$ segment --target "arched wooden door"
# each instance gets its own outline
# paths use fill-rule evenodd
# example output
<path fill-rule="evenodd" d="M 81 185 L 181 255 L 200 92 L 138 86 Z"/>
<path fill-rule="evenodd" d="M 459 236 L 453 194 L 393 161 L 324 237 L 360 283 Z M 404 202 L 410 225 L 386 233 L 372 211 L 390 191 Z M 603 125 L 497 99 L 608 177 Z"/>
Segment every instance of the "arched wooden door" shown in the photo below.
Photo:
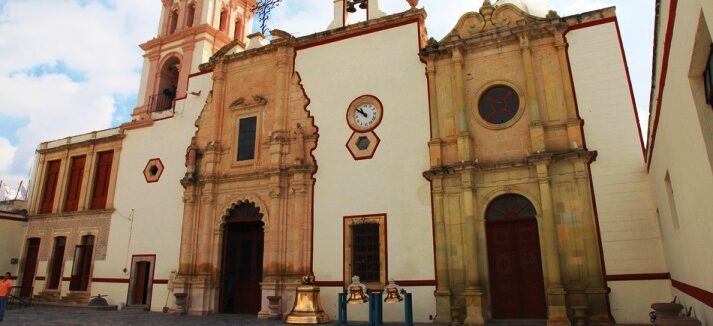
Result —
<path fill-rule="evenodd" d="M 514 194 L 507 194 L 496 198 L 489 205 L 486 211 L 486 230 L 490 286 L 490 294 L 492 305 L 492 314 L 494 319 L 535 319 L 546 318 L 546 304 L 538 228 L 535 209 L 531 203 L 525 197 Z"/>
<path fill-rule="evenodd" d="M 260 284 L 262 280 L 264 239 L 262 216 L 258 207 L 251 203 L 240 203 L 233 209 L 226 218 L 223 241 L 220 304 L 220 312 L 226 313 L 257 314 L 261 307 L 261 291 Z"/>

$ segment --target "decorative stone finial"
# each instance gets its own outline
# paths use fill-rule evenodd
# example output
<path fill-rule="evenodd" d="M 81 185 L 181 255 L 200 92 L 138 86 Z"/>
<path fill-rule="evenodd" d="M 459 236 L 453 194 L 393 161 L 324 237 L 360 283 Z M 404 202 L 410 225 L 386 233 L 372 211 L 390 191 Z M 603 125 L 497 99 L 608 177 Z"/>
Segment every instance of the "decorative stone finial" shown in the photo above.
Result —
<path fill-rule="evenodd" d="M 549 10 L 546 16 L 547 19 L 555 19 L 559 18 L 559 16 L 557 12 L 553 10 Z"/>
<path fill-rule="evenodd" d="M 418 4 L 419 0 L 407 0 L 407 1 L 411 7 L 411 11 L 412 10 L 416 9 L 416 7 Z"/>
<path fill-rule="evenodd" d="M 482 16 L 486 18 L 486 20 L 489 20 L 489 18 L 492 14 L 494 12 L 495 8 L 491 3 L 489 0 L 484 0 L 483 4 L 480 9 L 479 11 Z"/>

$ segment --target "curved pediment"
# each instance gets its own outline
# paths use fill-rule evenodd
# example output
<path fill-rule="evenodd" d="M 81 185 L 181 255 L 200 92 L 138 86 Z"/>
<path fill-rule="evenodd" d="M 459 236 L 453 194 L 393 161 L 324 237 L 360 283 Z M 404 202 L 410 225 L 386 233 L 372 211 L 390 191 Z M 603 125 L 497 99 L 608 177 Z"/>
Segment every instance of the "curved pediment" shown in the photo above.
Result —
<path fill-rule="evenodd" d="M 486 32 L 492 30 L 518 27 L 519 26 L 526 26 L 530 24 L 547 21 L 552 18 L 557 18 L 557 13 L 551 10 L 545 18 L 534 16 L 526 12 L 514 4 L 506 3 L 495 6 L 491 5 L 489 1 L 485 1 L 479 12 L 468 12 L 461 17 L 455 26 L 442 40 L 442 42 L 469 38 L 479 33 Z"/>

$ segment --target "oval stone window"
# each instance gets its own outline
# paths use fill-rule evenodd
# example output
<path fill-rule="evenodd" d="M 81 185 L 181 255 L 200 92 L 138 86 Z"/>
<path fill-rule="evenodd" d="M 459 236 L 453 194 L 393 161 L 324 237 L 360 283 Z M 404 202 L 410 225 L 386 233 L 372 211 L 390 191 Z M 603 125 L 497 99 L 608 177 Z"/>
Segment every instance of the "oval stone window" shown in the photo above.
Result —
<path fill-rule="evenodd" d="M 515 90 L 505 85 L 498 85 L 487 89 L 479 99 L 478 110 L 480 117 L 485 121 L 492 124 L 503 124 L 511 120 L 517 115 L 520 105 L 520 98 Z"/>

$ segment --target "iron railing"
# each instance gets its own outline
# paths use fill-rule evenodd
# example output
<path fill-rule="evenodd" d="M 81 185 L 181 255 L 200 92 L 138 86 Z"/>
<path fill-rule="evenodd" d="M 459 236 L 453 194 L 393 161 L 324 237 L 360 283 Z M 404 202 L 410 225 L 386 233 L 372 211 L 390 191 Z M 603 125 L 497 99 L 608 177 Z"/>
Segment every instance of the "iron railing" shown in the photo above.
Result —
<path fill-rule="evenodd" d="M 172 109 L 175 98 L 175 96 L 169 96 L 165 94 L 156 94 L 149 97 L 149 101 L 148 105 L 149 113 L 166 111 Z"/>

